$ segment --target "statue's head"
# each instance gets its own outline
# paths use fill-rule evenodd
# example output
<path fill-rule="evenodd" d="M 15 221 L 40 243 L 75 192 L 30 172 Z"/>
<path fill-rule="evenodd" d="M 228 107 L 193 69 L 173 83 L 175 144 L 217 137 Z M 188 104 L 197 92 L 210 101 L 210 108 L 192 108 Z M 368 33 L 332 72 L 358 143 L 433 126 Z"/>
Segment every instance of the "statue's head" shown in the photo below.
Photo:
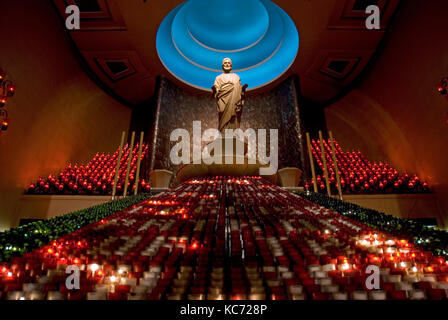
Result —
<path fill-rule="evenodd" d="M 229 58 L 224 58 L 222 64 L 222 68 L 225 73 L 230 73 L 232 69 L 232 60 Z"/>

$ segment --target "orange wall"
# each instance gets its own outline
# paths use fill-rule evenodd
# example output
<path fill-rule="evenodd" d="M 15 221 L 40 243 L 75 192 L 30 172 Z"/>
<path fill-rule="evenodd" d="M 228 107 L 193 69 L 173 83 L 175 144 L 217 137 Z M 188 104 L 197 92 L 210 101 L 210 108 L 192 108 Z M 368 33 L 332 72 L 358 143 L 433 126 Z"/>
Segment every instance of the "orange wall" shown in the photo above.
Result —
<path fill-rule="evenodd" d="M 0 65 L 17 85 L 17 93 L 8 103 L 11 121 L 10 128 L 0 138 L 0 230 L 11 227 L 16 221 L 14 213 L 18 198 L 26 187 L 39 176 L 45 176 L 51 173 L 56 174 L 69 162 L 85 162 L 97 152 L 112 152 L 119 143 L 121 130 L 128 130 L 132 111 L 110 97 L 88 78 L 74 54 L 60 19 L 49 1 L 21 0 L 19 1 L 0 1 Z"/>
<path fill-rule="evenodd" d="M 447 22 L 448 0 L 407 0 L 402 2 L 398 12 L 386 36 L 384 45 L 366 77 L 358 87 L 326 110 L 327 124 L 343 147 L 359 149 L 373 160 L 388 160 L 400 170 L 416 173 L 422 178 L 428 180 L 434 188 L 442 209 L 444 223 L 448 227 L 448 126 L 445 121 L 445 116 L 448 110 L 448 101 L 437 92 L 436 87 L 439 80 L 448 74 L 448 59 Z"/>

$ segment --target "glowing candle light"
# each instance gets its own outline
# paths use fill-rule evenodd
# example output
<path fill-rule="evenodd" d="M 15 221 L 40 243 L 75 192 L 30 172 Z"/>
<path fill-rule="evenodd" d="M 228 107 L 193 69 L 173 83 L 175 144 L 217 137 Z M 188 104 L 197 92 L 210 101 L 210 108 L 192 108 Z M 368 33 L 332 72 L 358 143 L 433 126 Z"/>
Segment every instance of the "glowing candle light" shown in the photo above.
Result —
<path fill-rule="evenodd" d="M 93 272 L 91 273 L 95 273 L 99 268 L 98 264 L 93 264 L 91 265 L 90 266 L 90 270 Z"/>
<path fill-rule="evenodd" d="M 194 250 L 198 248 L 198 244 L 197 243 L 193 243 L 191 246 L 192 249 Z"/>

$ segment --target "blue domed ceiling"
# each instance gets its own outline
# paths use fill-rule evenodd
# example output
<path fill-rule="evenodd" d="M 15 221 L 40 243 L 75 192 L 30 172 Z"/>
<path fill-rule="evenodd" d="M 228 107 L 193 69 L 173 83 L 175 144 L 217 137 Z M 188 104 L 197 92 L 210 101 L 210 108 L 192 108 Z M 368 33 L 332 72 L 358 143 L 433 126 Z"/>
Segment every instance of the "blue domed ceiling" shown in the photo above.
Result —
<path fill-rule="evenodd" d="M 250 90 L 262 87 L 280 77 L 293 63 L 297 55 L 299 44 L 299 37 L 295 24 L 287 14 L 280 7 L 268 0 L 228 0 L 224 1 L 212 0 L 189 0 L 184 2 L 169 13 L 162 22 L 157 32 L 156 45 L 159 57 L 166 69 L 177 78 L 191 86 L 205 90 L 210 90 L 216 76 L 222 73 L 221 65 L 223 58 L 228 57 L 232 59 L 234 72 L 238 73 L 243 84 L 247 83 Z"/>
<path fill-rule="evenodd" d="M 376 51 L 401 0 L 386 0 L 377 2 L 381 12 L 381 30 L 365 31 L 365 11 L 359 9 L 359 1 L 351 0 L 318 1 L 278 0 L 227 0 L 221 1 L 211 0 L 115 1 L 100 0 L 100 10 L 94 11 L 86 6 L 81 6 L 81 30 L 69 30 L 69 34 L 79 52 L 89 67 L 88 74 L 112 95 L 124 103 L 131 106 L 145 103 L 157 93 L 157 80 L 159 76 L 180 79 L 188 86 L 210 91 L 216 75 L 221 73 L 222 58 L 229 56 L 233 59 L 234 69 L 252 89 L 260 88 L 258 92 L 271 90 L 267 84 L 286 74 L 296 74 L 300 79 L 299 94 L 311 101 L 326 105 L 345 92 L 350 84 L 361 75 Z M 65 28 L 67 0 L 52 0 L 61 16 L 61 26 Z M 300 52 L 296 24 L 300 34 Z"/>

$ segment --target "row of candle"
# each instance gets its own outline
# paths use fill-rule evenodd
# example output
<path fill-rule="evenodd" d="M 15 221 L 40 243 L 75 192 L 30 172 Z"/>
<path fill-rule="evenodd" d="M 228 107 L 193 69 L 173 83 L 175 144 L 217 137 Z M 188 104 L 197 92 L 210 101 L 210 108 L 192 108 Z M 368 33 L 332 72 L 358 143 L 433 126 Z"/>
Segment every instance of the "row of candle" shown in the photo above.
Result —
<path fill-rule="evenodd" d="M 364 155 L 359 151 L 345 152 L 336 140 L 333 140 L 335 151 L 335 157 L 340 176 L 341 186 L 344 192 L 425 192 L 429 191 L 429 186 L 427 182 L 421 181 L 419 177 L 415 175 L 411 177 L 407 174 L 400 175 L 390 164 L 381 162 L 377 163 L 372 163 L 366 159 Z M 322 150 L 318 141 L 313 139 L 311 142 L 312 155 L 321 171 L 324 172 L 324 167 L 322 155 L 324 153 L 327 166 L 330 186 L 336 188 L 337 182 L 334 161 L 332 157 L 331 141 L 323 141 L 324 150 Z M 317 175 L 316 182 L 319 190 L 325 190 L 325 176 Z M 305 183 L 305 188 L 308 190 L 313 183 L 313 180 Z"/>
<path fill-rule="evenodd" d="M 51 174 L 45 179 L 41 177 L 34 183 L 30 184 L 26 192 L 29 194 L 111 194 L 114 183 L 114 179 L 115 171 L 117 166 L 119 150 L 117 150 L 112 154 L 97 153 L 86 165 L 69 165 L 56 177 Z M 131 150 L 127 144 L 124 148 L 119 167 L 117 185 L 117 190 L 118 194 L 124 190 L 127 165 L 130 159 L 130 166 L 128 186 L 129 190 L 135 190 L 135 184 L 137 167 L 139 143 Z M 143 179 L 139 181 L 139 189 L 147 193 L 150 189 L 150 184 Z M 143 143 L 141 160 L 145 157 L 148 152 L 148 145 Z"/>
<path fill-rule="evenodd" d="M 0 267 L 0 288 L 7 299 L 187 299 L 320 299 L 380 299 L 394 297 L 411 298 L 436 298 L 446 286 L 447 261 L 417 248 L 406 240 L 377 230 L 283 190 L 258 177 L 215 177 L 191 180 L 165 192 L 62 237 Z M 382 289 L 370 294 L 365 286 L 366 268 L 370 265 L 376 265 L 381 269 Z M 80 269 L 81 287 L 77 292 L 65 288 L 65 267 L 75 264 Z"/>

